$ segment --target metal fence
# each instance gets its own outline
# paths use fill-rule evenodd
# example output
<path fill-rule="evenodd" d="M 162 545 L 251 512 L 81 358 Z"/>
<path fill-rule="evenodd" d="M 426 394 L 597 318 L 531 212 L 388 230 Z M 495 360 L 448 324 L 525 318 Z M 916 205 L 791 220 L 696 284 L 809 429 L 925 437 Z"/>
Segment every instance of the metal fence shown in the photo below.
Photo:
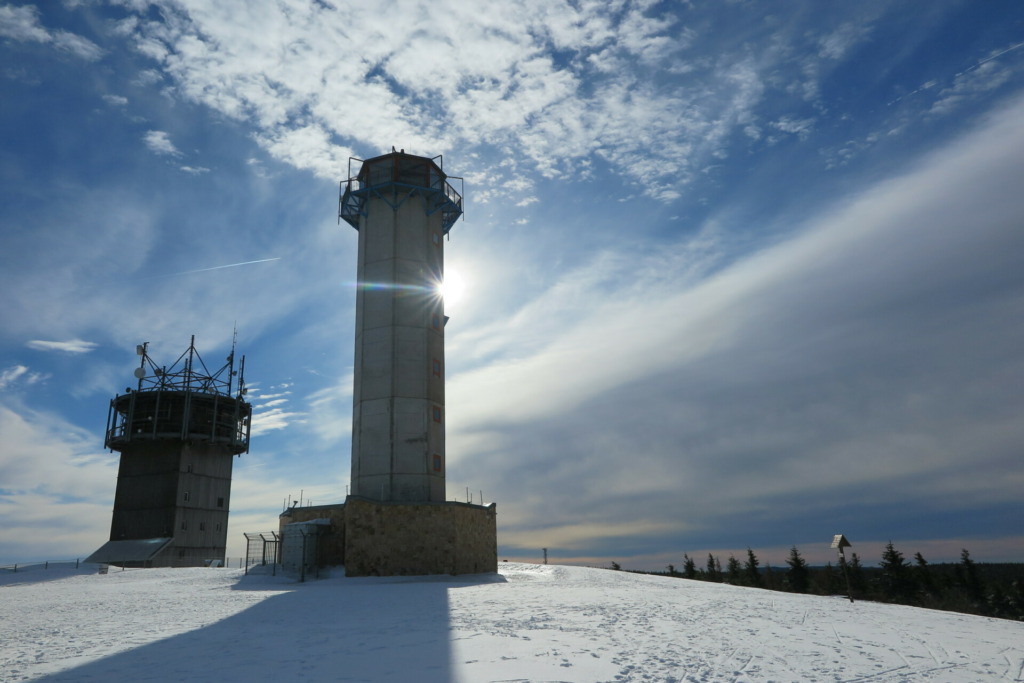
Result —
<path fill-rule="evenodd" d="M 115 562 L 109 563 L 87 563 L 80 559 L 73 559 L 69 560 L 50 560 L 28 561 L 0 565 L 0 573 L 18 573 L 28 571 L 56 569 L 60 568 L 69 569 L 97 569 L 104 566 L 114 566 L 119 571 L 123 571 L 127 568 Z M 246 565 L 246 558 L 237 557 L 235 558 L 225 558 L 224 562 L 211 563 L 209 567 L 218 567 L 243 569 Z M 138 569 L 142 567 L 127 567 L 128 569 Z"/>
<path fill-rule="evenodd" d="M 264 532 L 245 532 L 244 535 L 247 541 L 247 551 L 245 561 L 246 574 L 252 566 L 271 566 L 272 573 L 276 576 L 276 566 L 280 561 L 281 539 L 279 534 L 273 530 Z"/>

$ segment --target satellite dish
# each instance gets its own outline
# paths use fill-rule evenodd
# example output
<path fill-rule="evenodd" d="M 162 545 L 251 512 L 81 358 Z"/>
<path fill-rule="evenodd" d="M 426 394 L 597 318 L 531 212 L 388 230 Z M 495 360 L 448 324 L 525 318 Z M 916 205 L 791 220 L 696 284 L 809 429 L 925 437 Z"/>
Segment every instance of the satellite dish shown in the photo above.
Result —
<path fill-rule="evenodd" d="M 141 367 L 137 368 L 136 368 L 134 372 L 134 376 L 138 379 L 143 379 L 145 376 L 145 370 Z"/>

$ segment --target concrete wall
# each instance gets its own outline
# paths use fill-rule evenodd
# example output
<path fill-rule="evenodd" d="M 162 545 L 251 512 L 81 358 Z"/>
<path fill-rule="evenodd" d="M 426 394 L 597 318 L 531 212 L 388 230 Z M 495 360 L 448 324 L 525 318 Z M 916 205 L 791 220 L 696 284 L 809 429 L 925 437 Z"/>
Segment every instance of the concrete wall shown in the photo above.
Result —
<path fill-rule="evenodd" d="M 345 508 L 345 566 L 347 576 L 372 576 L 485 573 L 497 571 L 496 508 L 494 504 L 487 507 L 453 502 L 413 504 L 409 503 L 385 503 L 349 496 Z"/>
<path fill-rule="evenodd" d="M 174 541 L 154 562 L 154 566 L 202 566 L 206 560 L 225 558 L 232 470 L 234 455 L 222 445 L 178 441 L 140 440 L 126 444 L 121 452 L 110 537 L 112 541 L 166 537 L 173 537 Z"/>

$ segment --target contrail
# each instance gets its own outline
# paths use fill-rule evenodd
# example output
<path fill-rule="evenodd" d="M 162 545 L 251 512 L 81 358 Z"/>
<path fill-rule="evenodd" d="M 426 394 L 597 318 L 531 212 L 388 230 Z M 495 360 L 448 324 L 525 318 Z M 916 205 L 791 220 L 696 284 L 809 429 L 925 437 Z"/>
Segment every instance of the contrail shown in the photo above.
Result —
<path fill-rule="evenodd" d="M 990 56 L 975 63 L 954 75 L 954 79 L 967 73 L 979 68 L 984 64 L 1014 50 L 1024 47 L 1024 42 L 1019 42 L 1008 47 Z M 899 97 L 888 103 L 886 106 L 891 106 L 906 98 L 928 89 L 937 85 L 937 81 L 933 79 L 914 90 Z"/>
<path fill-rule="evenodd" d="M 158 275 L 154 275 L 138 278 L 138 281 L 141 281 L 174 277 L 183 275 L 229 268 L 253 264 L 269 262 L 279 260 L 281 257 L 270 258 L 250 261 L 216 266 L 205 268 Z"/>
<path fill-rule="evenodd" d="M 989 57 L 978 62 L 964 71 L 965 72 L 977 68 L 983 64 L 999 57 L 1011 51 L 1024 46 L 1024 42 L 1019 42 Z"/>
<path fill-rule="evenodd" d="M 275 256 L 272 258 L 262 258 L 257 261 L 244 261 L 241 263 L 229 263 L 226 265 L 216 265 L 211 268 L 198 268 L 195 270 L 183 270 L 180 272 L 172 272 L 171 275 L 186 275 L 191 272 L 205 272 L 208 270 L 219 270 L 222 268 L 233 268 L 242 265 L 248 265 L 252 263 L 265 263 L 268 261 L 281 261 L 281 256 Z"/>
<path fill-rule="evenodd" d="M 155 280 L 158 278 L 174 278 L 175 275 L 186 275 L 195 272 L 205 272 L 208 270 L 219 270 L 222 268 L 233 268 L 242 265 L 249 265 L 253 263 L 265 263 L 268 261 L 281 261 L 281 256 L 275 256 L 272 258 L 264 258 L 254 261 L 243 261 L 240 263 L 229 263 L 226 265 L 217 265 L 207 268 L 197 268 L 194 270 L 183 270 L 180 272 L 169 272 L 163 275 L 151 275 L 147 277 L 141 280 Z"/>

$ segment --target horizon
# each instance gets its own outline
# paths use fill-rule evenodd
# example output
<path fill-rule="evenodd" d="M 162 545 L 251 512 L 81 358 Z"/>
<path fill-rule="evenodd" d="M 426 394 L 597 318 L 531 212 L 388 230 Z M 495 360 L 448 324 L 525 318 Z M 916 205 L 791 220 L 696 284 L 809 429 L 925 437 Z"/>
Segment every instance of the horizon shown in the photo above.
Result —
<path fill-rule="evenodd" d="M 227 556 L 244 555 L 244 533 L 272 529 L 290 497 L 321 504 L 344 501 L 349 479 L 357 233 L 337 218 L 338 189 L 351 157 L 370 158 L 394 148 L 443 160 L 445 172 L 465 179 L 465 214 L 450 232 L 445 366 L 447 498 L 497 503 L 498 559 L 538 561 L 545 546 L 555 562 L 655 569 L 691 558 L 754 552 L 775 567 L 795 544 L 809 562 L 828 562 L 830 537 L 844 532 L 865 565 L 874 565 L 890 538 L 905 555 L 953 563 L 965 547 L 977 562 L 1024 562 L 1024 420 L 1024 197 L 1016 181 L 1024 172 L 1024 3 L 870 2 L 822 7 L 814 2 L 668 3 L 655 1 L 480 3 L 392 1 L 380 7 L 302 0 L 254 11 L 244 2 L 65 2 L 0 4 L 0 207 L 0 563 L 86 556 L 108 540 L 119 456 L 102 448 L 107 403 L 133 379 L 136 345 L 146 342 L 157 363 L 171 363 L 194 337 L 204 358 L 225 356 L 236 332 L 254 410 L 251 449 L 234 463 Z"/>

